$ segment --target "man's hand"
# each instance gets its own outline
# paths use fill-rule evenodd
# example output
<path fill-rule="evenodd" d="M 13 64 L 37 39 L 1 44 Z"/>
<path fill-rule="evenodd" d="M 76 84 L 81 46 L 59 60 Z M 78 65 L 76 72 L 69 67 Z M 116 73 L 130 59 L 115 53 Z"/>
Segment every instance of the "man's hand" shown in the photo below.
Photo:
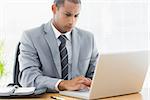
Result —
<path fill-rule="evenodd" d="M 59 83 L 58 88 L 58 89 L 62 91 L 65 90 L 79 90 L 84 89 L 90 87 L 91 83 L 91 79 L 87 78 L 83 77 L 85 76 L 80 76 L 78 77 L 77 77 L 71 80 L 64 80 Z"/>

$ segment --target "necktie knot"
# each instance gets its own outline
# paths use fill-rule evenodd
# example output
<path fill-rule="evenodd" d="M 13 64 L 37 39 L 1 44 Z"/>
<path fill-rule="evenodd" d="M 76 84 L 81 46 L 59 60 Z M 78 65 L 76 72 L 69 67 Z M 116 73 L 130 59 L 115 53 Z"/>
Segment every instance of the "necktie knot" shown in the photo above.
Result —
<path fill-rule="evenodd" d="M 65 44 L 66 42 L 66 36 L 65 35 L 61 35 L 57 38 L 62 42 L 60 43 Z"/>

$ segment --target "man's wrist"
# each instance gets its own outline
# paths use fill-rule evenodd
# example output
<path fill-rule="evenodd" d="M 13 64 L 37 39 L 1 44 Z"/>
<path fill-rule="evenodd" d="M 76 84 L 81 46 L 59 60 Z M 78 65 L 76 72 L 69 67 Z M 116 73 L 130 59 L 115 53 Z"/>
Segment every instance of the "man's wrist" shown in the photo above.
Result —
<path fill-rule="evenodd" d="M 61 92 L 62 91 L 66 90 L 65 85 L 65 80 L 63 80 L 58 84 L 58 88 Z"/>
<path fill-rule="evenodd" d="M 59 79 L 55 85 L 55 89 L 56 91 L 60 91 L 58 87 L 59 83 L 63 80 L 61 79 Z"/>

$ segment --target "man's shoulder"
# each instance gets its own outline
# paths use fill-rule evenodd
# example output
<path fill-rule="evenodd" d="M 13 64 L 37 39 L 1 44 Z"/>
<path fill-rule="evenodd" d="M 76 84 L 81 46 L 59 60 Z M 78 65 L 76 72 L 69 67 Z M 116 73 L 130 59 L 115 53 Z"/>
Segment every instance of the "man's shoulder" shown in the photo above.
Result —
<path fill-rule="evenodd" d="M 37 34 L 35 35 L 43 33 L 44 27 L 45 24 L 42 24 L 42 25 L 32 28 L 28 29 L 23 32 L 26 34 L 30 34 L 32 35 Z"/>
<path fill-rule="evenodd" d="M 93 37 L 93 33 L 89 31 L 79 28 L 76 27 L 75 29 L 79 36 L 82 37 L 91 37 L 89 38 Z"/>
<path fill-rule="evenodd" d="M 76 27 L 75 26 L 75 31 L 76 29 L 79 34 L 84 34 L 93 35 L 93 33 L 89 31 Z"/>

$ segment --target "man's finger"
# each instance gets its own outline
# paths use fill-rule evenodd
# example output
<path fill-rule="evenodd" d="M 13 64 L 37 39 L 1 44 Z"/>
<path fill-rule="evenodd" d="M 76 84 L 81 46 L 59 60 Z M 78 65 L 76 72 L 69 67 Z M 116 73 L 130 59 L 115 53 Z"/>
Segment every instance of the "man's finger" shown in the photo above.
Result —
<path fill-rule="evenodd" d="M 80 91 L 82 89 L 86 89 L 88 87 L 86 85 L 82 84 L 80 84 Z"/>
<path fill-rule="evenodd" d="M 90 86 L 91 85 L 91 81 L 85 78 L 83 79 L 78 81 L 79 84 L 83 84 L 87 86 Z"/>

